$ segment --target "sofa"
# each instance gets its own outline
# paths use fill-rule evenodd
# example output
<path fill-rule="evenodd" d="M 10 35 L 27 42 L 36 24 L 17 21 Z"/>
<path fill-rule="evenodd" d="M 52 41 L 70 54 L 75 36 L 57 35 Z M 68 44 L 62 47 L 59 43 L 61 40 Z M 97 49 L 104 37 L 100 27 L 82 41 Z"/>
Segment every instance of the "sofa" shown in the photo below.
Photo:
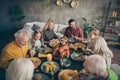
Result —
<path fill-rule="evenodd" d="M 37 25 L 35 26 L 39 27 L 40 31 L 42 31 L 46 22 L 27 22 L 26 24 L 25 22 L 24 28 L 28 30 L 32 33 L 33 32 L 32 29 L 33 25 Z M 54 27 L 54 29 L 53 29 L 56 35 L 60 36 L 61 38 L 63 36 L 65 29 L 68 25 L 59 24 L 55 24 Z"/>

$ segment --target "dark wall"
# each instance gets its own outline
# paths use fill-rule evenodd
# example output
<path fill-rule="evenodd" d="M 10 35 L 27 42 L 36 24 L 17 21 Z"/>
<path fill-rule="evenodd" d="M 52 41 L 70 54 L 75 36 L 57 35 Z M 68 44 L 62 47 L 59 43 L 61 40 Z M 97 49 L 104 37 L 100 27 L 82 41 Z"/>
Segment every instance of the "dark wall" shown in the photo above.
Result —
<path fill-rule="evenodd" d="M 9 7 L 14 5 L 15 4 L 19 5 L 22 9 L 26 17 L 22 22 L 24 23 L 26 22 L 37 21 L 44 22 L 48 20 L 50 18 L 52 18 L 55 22 L 56 23 L 63 24 L 67 24 L 68 20 L 71 18 L 75 18 L 77 22 L 78 25 L 81 26 L 82 26 L 82 17 L 84 17 L 86 18 L 92 23 L 98 18 L 104 14 L 105 12 L 105 8 L 108 3 L 109 0 L 78 0 L 79 2 L 79 6 L 76 8 L 72 8 L 70 5 L 70 3 L 63 3 L 63 5 L 61 6 L 57 6 L 56 3 L 57 0 L 2 0 L 0 3 L 0 11 L 1 9 L 0 16 L 0 32 L 6 31 L 9 30 L 18 28 L 16 27 L 15 27 L 10 19 L 10 16 L 8 14 L 8 9 Z"/>
<path fill-rule="evenodd" d="M 12 7 L 12 2 L 8 0 L 1 0 L 0 3 L 0 32 L 6 31 L 9 30 L 14 29 L 12 22 L 12 20 L 11 22 L 8 14 L 8 9 L 11 5 Z"/>
<path fill-rule="evenodd" d="M 26 1 L 21 1 L 20 4 L 24 11 L 26 16 L 28 17 L 24 20 L 29 21 L 42 21 L 42 22 L 46 21 L 50 18 L 51 18 L 56 22 L 54 23 L 58 23 L 67 24 L 67 21 L 71 18 L 75 18 L 77 21 L 79 25 L 80 23 L 78 22 L 81 22 L 81 18 L 84 17 L 88 19 L 92 22 L 97 18 L 103 15 L 104 11 L 104 9 L 108 1 L 109 0 L 78 0 L 79 2 L 79 6 L 76 8 L 71 8 L 70 4 L 66 4 L 68 3 L 61 5 L 63 6 L 58 6 L 54 3 L 56 3 L 56 0 L 33 0 L 29 1 L 30 0 Z"/>

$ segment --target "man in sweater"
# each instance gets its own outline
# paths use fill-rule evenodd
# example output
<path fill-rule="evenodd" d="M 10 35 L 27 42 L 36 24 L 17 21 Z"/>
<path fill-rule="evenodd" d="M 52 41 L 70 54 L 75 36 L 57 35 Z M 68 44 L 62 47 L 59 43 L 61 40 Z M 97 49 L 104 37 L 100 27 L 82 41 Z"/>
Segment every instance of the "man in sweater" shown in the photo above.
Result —
<path fill-rule="evenodd" d="M 76 26 L 75 20 L 74 19 L 70 19 L 68 22 L 69 26 L 65 29 L 64 37 L 65 36 L 69 38 L 74 38 L 75 40 L 82 41 L 83 39 L 84 38 L 82 29 L 80 27 Z"/>
<path fill-rule="evenodd" d="M 27 30 L 22 29 L 18 31 L 14 34 L 15 40 L 11 42 L 6 46 L 5 45 L 5 49 L 4 47 L 0 56 L 0 68 L 4 68 L 3 69 L 7 68 L 9 64 L 13 59 L 18 58 L 26 58 L 28 54 L 28 47 L 29 33 Z M 30 50 L 29 52 L 30 56 L 32 56 L 36 53 L 35 52 L 34 50 Z"/>

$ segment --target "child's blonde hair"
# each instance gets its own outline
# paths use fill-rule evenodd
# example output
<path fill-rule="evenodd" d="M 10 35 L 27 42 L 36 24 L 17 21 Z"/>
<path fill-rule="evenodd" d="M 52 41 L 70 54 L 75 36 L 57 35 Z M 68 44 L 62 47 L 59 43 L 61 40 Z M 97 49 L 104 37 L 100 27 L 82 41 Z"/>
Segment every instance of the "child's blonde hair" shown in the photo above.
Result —
<path fill-rule="evenodd" d="M 90 33 L 96 35 L 94 36 L 99 36 L 100 32 L 99 30 L 95 28 L 91 28 L 89 32 Z"/>

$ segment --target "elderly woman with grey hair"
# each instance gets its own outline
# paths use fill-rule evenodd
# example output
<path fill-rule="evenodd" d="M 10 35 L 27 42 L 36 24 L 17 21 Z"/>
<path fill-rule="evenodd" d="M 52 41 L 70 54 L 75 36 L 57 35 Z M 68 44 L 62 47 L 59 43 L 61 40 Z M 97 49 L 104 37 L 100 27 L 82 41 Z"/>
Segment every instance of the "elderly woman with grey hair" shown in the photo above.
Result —
<path fill-rule="evenodd" d="M 102 56 L 103 56 L 106 61 L 107 67 L 110 67 L 111 65 L 111 58 L 113 57 L 113 53 L 112 52 L 107 45 L 107 44 L 104 38 L 100 36 L 99 36 L 95 38 L 90 41 L 91 46 L 92 50 L 88 49 L 86 50 L 89 51 L 90 51 L 94 54 L 98 54 Z"/>
<path fill-rule="evenodd" d="M 6 80 L 32 80 L 32 78 L 34 70 L 34 66 L 31 60 L 26 58 L 18 58 L 14 60 L 13 60 L 8 67 L 8 68 L 6 72 Z"/>
<path fill-rule="evenodd" d="M 93 55 L 91 55 L 87 57 L 83 65 L 84 65 L 84 69 L 79 72 L 80 77 L 80 79 L 82 75 L 87 75 L 89 79 L 87 80 L 118 80 L 118 77 L 117 76 L 109 67 L 107 68 L 105 60 L 103 57 L 97 54 Z"/>

